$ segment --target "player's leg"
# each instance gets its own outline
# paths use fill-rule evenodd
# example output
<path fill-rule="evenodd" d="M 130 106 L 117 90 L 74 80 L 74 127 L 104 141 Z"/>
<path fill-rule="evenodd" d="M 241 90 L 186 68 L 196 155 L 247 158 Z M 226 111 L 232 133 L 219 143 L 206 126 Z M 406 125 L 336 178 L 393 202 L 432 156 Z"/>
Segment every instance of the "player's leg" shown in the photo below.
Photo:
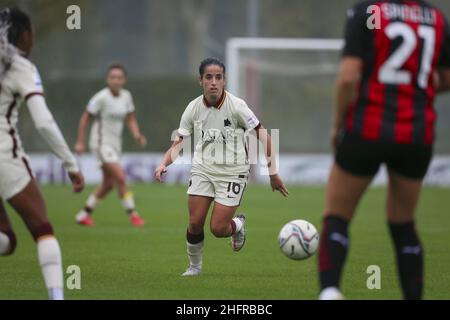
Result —
<path fill-rule="evenodd" d="M 102 183 L 98 186 L 94 192 L 90 194 L 87 200 L 83 209 L 77 214 L 76 219 L 77 223 L 81 225 L 92 226 L 94 225 L 94 220 L 92 219 L 92 215 L 99 201 L 105 198 L 114 187 L 114 182 L 111 177 L 105 173 L 105 171 L 102 167 L 103 178 Z"/>
<path fill-rule="evenodd" d="M 326 196 L 325 212 L 320 240 L 319 251 L 319 265 L 321 294 L 319 299 L 337 299 L 342 298 L 338 290 L 342 272 L 346 257 L 349 245 L 349 236 L 348 227 L 361 197 L 366 189 L 370 184 L 372 177 L 357 176 L 349 173 L 341 168 L 335 163 L 332 168 L 327 187 Z"/>
<path fill-rule="evenodd" d="M 200 274 L 202 270 L 202 255 L 204 243 L 204 225 L 211 204 L 214 199 L 214 186 L 207 176 L 198 173 L 191 175 L 187 192 L 188 196 L 189 222 L 187 230 L 186 238 L 187 252 L 190 264 L 183 276 L 190 276 Z"/>
<path fill-rule="evenodd" d="M 63 277 L 61 251 L 57 240 L 54 235 L 53 229 L 47 217 L 45 203 L 36 183 L 35 180 L 31 180 L 25 188 L 25 189 L 8 200 L 11 205 L 18 213 L 22 218 L 37 244 L 37 248 L 39 261 L 49 295 L 49 298 L 57 300 L 63 299 Z"/>
<path fill-rule="evenodd" d="M 216 237 L 221 238 L 231 237 L 231 246 L 234 251 L 240 251 L 244 245 L 246 237 L 245 226 L 245 214 L 238 214 L 235 216 L 238 206 L 227 206 L 215 201 L 210 223 L 210 227 L 212 232 Z"/>
<path fill-rule="evenodd" d="M 204 243 L 204 224 L 213 198 L 211 197 L 194 195 L 189 195 L 188 199 L 189 219 L 189 223 L 186 235 L 187 252 L 190 264 L 187 270 L 182 276 L 191 276 L 200 274 L 202 270 L 202 255 Z"/>
<path fill-rule="evenodd" d="M 17 242 L 16 241 L 16 237 L 8 218 L 7 213 L 2 200 L 0 198 L 0 256 L 7 256 L 12 254 L 15 250 Z"/>
<path fill-rule="evenodd" d="M 388 163 L 389 182 L 387 196 L 387 216 L 391 237 L 393 241 L 396 254 L 399 276 L 404 298 L 407 299 L 422 299 L 424 271 L 423 273 L 424 253 L 415 225 L 415 212 L 419 199 L 422 186 L 422 182 L 428 168 L 432 155 L 431 147 L 416 147 L 404 146 L 398 148 Z"/>
<path fill-rule="evenodd" d="M 387 214 L 390 232 L 394 244 L 397 260 L 397 264 L 403 295 L 405 299 L 421 299 L 422 295 L 423 281 L 423 250 L 415 226 L 415 211 L 418 201 L 422 184 L 422 180 L 415 180 L 402 177 L 389 169 L 389 183 L 387 199 Z"/>
<path fill-rule="evenodd" d="M 241 180 L 230 182 L 219 180 L 214 180 L 215 194 L 215 203 L 212 214 L 210 227 L 213 234 L 217 237 L 231 237 L 231 245 L 233 250 L 237 251 L 241 250 L 245 243 L 246 236 L 245 221 L 245 214 L 239 214 L 235 215 L 237 208 L 239 207 L 244 194 L 247 182 L 246 178 Z"/>
<path fill-rule="evenodd" d="M 126 175 L 121 165 L 117 162 L 109 162 L 103 164 L 104 174 L 108 176 L 112 180 L 114 184 L 118 189 L 118 193 L 121 200 L 122 205 L 125 211 L 129 217 L 131 222 L 135 226 L 141 226 L 145 224 L 145 221 L 140 217 L 135 208 L 135 204 L 134 197 L 132 193 L 129 189 L 126 182 Z"/>
<path fill-rule="evenodd" d="M 324 216 L 319 246 L 318 262 L 321 293 L 318 299 L 342 299 L 343 297 L 339 290 L 340 281 L 349 246 L 349 234 L 348 227 L 363 194 L 371 182 L 383 161 L 384 145 L 364 140 L 356 136 L 345 134 L 337 146 L 335 158 L 327 184 Z"/>
<path fill-rule="evenodd" d="M 237 226 L 242 227 L 242 223 L 239 221 L 237 225 L 233 218 L 238 207 L 236 206 L 231 207 L 223 205 L 219 203 L 215 202 L 213 209 L 210 223 L 210 227 L 211 231 L 215 237 L 219 238 L 223 238 L 230 237 L 236 232 Z"/>

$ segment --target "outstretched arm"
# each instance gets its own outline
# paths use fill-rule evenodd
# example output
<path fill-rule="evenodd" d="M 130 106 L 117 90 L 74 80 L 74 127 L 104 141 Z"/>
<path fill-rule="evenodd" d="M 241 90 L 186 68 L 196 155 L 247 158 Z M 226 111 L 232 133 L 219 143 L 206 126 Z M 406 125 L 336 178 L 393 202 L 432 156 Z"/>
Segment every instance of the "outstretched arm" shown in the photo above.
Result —
<path fill-rule="evenodd" d="M 146 147 L 147 141 L 145 137 L 141 132 L 136 118 L 135 112 L 134 112 L 127 114 L 126 122 L 127 126 L 136 142 L 142 147 Z"/>
<path fill-rule="evenodd" d="M 61 132 L 47 106 L 44 97 L 40 95 L 35 95 L 28 100 L 27 103 L 32 119 L 37 130 L 50 147 L 52 151 L 58 158 L 62 160 L 64 168 L 67 170 L 71 179 L 73 186 L 75 192 L 81 192 L 84 186 L 83 177 L 79 169 L 75 158 L 68 146 Z"/>
<path fill-rule="evenodd" d="M 265 154 L 268 166 L 269 173 L 271 186 L 273 191 L 278 190 L 285 197 L 287 197 L 289 193 L 282 180 L 279 176 L 277 171 L 277 167 L 276 158 L 275 152 L 273 152 L 272 140 L 266 129 L 260 124 L 255 128 L 258 139 L 264 146 Z"/>
<path fill-rule="evenodd" d="M 77 141 L 75 147 L 75 151 L 77 154 L 81 154 L 85 152 L 85 136 L 86 130 L 92 117 L 90 113 L 88 112 L 84 112 L 80 120 L 79 125 L 77 137 Z"/>
<path fill-rule="evenodd" d="M 166 152 L 160 164 L 154 173 L 155 179 L 160 182 L 163 182 L 163 177 L 162 179 L 163 174 L 167 172 L 167 167 L 175 161 L 178 156 L 180 151 L 182 147 L 183 140 L 183 136 L 178 135 L 172 145 Z"/>

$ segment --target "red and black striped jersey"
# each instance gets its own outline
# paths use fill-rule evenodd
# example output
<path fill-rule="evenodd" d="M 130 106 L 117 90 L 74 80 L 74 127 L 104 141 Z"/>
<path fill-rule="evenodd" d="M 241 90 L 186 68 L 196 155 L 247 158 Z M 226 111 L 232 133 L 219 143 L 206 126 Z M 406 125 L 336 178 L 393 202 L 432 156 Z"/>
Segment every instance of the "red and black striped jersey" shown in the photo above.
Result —
<path fill-rule="evenodd" d="M 434 77 L 437 68 L 450 68 L 450 27 L 442 12 L 424 1 L 406 0 L 380 0 L 361 2 L 348 11 L 343 55 L 363 58 L 363 69 L 357 97 L 350 107 L 346 119 L 346 130 L 367 140 L 386 141 L 402 144 L 431 144 L 434 139 L 434 128 L 436 116 L 433 104 L 436 95 Z"/>

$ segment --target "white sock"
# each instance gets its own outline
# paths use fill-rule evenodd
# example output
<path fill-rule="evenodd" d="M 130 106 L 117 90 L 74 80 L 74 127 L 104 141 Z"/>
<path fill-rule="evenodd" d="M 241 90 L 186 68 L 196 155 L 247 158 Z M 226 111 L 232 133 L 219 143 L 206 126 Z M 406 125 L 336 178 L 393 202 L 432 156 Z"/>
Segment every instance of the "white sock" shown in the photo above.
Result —
<path fill-rule="evenodd" d="M 130 212 L 135 210 L 135 204 L 133 195 L 131 192 L 127 192 L 123 197 L 121 203 L 122 201 L 122 205 L 127 212 Z"/>
<path fill-rule="evenodd" d="M 53 237 L 46 237 L 41 240 L 38 240 L 37 245 L 38 255 L 39 261 L 44 278 L 45 283 L 48 290 L 49 295 L 49 299 L 54 300 L 63 300 L 63 280 L 62 261 L 60 248 L 57 240 Z"/>
<path fill-rule="evenodd" d="M 6 254 L 10 249 L 10 242 L 9 237 L 5 234 L 1 232 L 0 233 L 0 256 Z"/>
<path fill-rule="evenodd" d="M 48 289 L 48 293 L 50 301 L 51 300 L 64 300 L 64 293 L 62 288 L 50 288 L 52 289 Z"/>
<path fill-rule="evenodd" d="M 86 202 L 86 207 L 90 208 L 90 209 L 94 210 L 98 203 L 98 199 L 96 198 L 94 194 L 91 194 L 88 198 Z"/>
<path fill-rule="evenodd" d="M 232 220 L 234 221 L 236 226 L 236 230 L 235 233 L 239 232 L 242 228 L 243 224 L 241 220 L 237 218 L 233 218 Z"/>
<path fill-rule="evenodd" d="M 190 263 L 190 266 L 199 269 L 203 268 L 202 267 L 202 255 L 204 243 L 202 240 L 202 242 L 195 244 L 190 244 L 189 242 L 185 242 L 187 243 L 187 251 Z"/>

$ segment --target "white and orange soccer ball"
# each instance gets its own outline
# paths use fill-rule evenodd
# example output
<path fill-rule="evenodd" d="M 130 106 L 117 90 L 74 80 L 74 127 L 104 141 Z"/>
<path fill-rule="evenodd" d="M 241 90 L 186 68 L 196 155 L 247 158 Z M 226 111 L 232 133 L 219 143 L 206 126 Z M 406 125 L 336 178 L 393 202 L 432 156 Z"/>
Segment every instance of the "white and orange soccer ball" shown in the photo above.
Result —
<path fill-rule="evenodd" d="M 296 260 L 301 260 L 306 259 L 314 255 L 318 248 L 319 242 L 319 235 L 314 225 L 304 220 L 293 220 L 283 226 L 278 237 L 279 245 L 282 252 L 289 258 Z"/>

